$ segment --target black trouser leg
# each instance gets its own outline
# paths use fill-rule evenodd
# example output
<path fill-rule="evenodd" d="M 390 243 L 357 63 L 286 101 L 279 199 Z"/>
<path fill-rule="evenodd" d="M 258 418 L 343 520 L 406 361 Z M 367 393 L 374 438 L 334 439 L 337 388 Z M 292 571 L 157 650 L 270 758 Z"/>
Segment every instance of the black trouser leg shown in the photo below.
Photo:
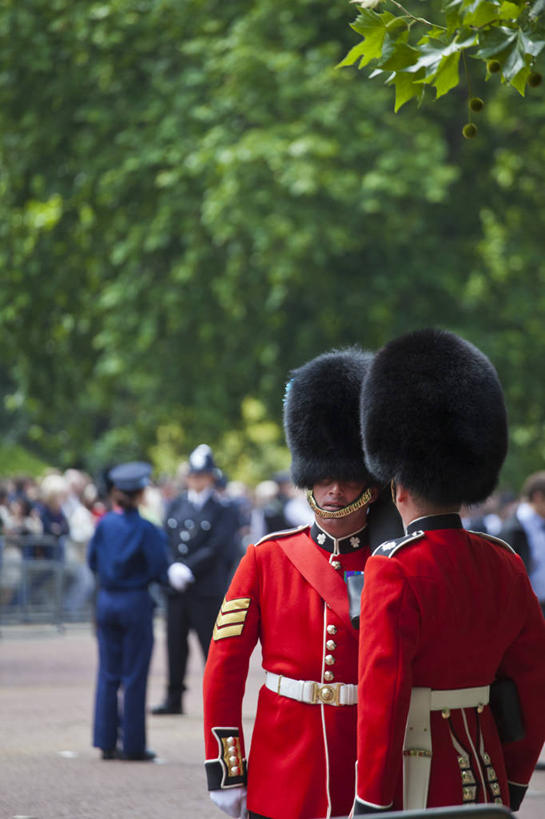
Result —
<path fill-rule="evenodd" d="M 168 682 L 167 705 L 174 707 L 180 707 L 182 694 L 185 689 L 184 682 L 188 657 L 188 635 L 190 625 L 187 602 L 184 594 L 177 594 L 168 596 L 167 607 L 167 640 L 168 662 Z"/>
<path fill-rule="evenodd" d="M 210 596 L 205 597 L 203 596 L 191 598 L 191 626 L 196 633 L 200 644 L 204 659 L 206 660 L 215 622 L 224 597 Z"/>

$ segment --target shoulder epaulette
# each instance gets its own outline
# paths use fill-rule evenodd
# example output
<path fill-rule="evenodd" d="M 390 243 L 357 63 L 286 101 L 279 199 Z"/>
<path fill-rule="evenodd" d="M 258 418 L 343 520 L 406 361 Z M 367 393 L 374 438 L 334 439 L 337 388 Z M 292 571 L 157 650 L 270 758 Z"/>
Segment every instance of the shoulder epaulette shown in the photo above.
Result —
<path fill-rule="evenodd" d="M 267 541 L 281 539 L 302 531 L 309 528 L 309 524 L 304 524 L 299 526 L 292 529 L 285 530 L 281 530 L 277 532 L 271 532 L 267 534 L 254 544 L 256 547 L 261 544 Z"/>
<path fill-rule="evenodd" d="M 489 541 L 501 546 L 509 551 L 514 554 L 518 553 L 505 541 L 488 533 L 484 532 L 476 531 L 472 530 L 468 530 L 471 534 L 475 534 Z"/>
<path fill-rule="evenodd" d="M 426 532 L 419 530 L 399 538 L 384 542 L 373 551 L 372 556 L 380 556 L 391 557 L 404 546 L 418 540 L 424 536 Z"/>

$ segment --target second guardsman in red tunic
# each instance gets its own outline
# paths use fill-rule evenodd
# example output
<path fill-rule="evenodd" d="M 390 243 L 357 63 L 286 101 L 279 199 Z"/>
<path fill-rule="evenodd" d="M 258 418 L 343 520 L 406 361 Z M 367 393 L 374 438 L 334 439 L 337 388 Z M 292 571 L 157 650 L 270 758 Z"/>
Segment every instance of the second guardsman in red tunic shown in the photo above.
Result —
<path fill-rule="evenodd" d="M 484 500 L 495 486 L 507 449 L 507 419 L 501 387 L 492 364 L 478 349 L 452 333 L 424 329 L 390 342 L 377 354 L 362 390 L 361 414 L 364 451 L 369 469 L 382 481 L 391 480 L 395 501 L 406 528 L 406 537 L 381 544 L 367 563 L 362 598 L 359 664 L 358 769 L 354 814 L 478 803 L 498 803 L 518 810 L 545 738 L 545 621 L 521 560 L 506 543 L 488 535 L 464 530 L 459 515 L 460 506 Z"/>
<path fill-rule="evenodd" d="M 245 816 L 246 798 L 250 817 L 273 819 L 313 819 L 346 816 L 353 802 L 356 746 L 357 633 L 350 620 L 345 571 L 362 572 L 370 552 L 370 539 L 375 544 L 402 531 L 400 520 L 387 495 L 380 498 L 378 484 L 370 480 L 360 451 L 358 406 L 361 383 L 373 356 L 368 353 L 353 349 L 323 354 L 295 371 L 288 385 L 285 403 L 285 427 L 292 458 L 292 474 L 296 485 L 314 490 L 308 495 L 316 516 L 314 525 L 270 535 L 249 547 L 236 572 L 219 613 L 206 666 L 204 682 L 204 717 L 207 778 L 212 798 L 230 816 Z M 259 696 L 247 769 L 242 723 L 242 702 L 250 657 L 258 640 L 261 645 L 264 680 Z M 380 517 L 387 527 L 376 532 Z"/>

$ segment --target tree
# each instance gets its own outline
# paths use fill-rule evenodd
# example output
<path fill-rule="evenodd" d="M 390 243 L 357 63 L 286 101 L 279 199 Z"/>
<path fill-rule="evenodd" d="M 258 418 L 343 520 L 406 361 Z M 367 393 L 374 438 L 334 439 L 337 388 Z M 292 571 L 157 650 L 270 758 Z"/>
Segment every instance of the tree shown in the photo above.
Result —
<path fill-rule="evenodd" d="M 389 89 L 359 81 L 356 70 L 336 70 L 351 38 L 343 5 L 321 2 L 185 0 L 113 0 L 81 4 L 62 0 L 12 1 L 0 7 L 0 326 L 4 342 L 1 429 L 56 464 L 96 468 L 121 458 L 152 457 L 162 464 L 181 458 L 203 440 L 213 445 L 226 472 L 264 477 L 280 461 L 282 396 L 290 370 L 328 348 L 356 343 L 372 350 L 394 335 L 420 326 L 441 325 L 461 333 L 490 353 L 505 381 L 516 439 L 511 455 L 510 481 L 541 457 L 543 389 L 523 364 L 537 365 L 540 347 L 540 214 L 545 180 L 542 98 L 527 99 L 525 114 L 492 89 L 482 127 L 486 139 L 468 147 L 459 130 L 459 91 L 453 90 L 441 106 L 409 107 L 401 118 L 391 110 Z M 513 339 L 524 309 L 533 331 Z"/>
<path fill-rule="evenodd" d="M 428 87 L 434 87 L 437 100 L 461 83 L 466 86 L 470 114 L 479 112 L 484 104 L 481 98 L 473 96 L 471 76 L 479 62 L 486 81 L 497 75 L 502 83 L 511 84 L 523 97 L 528 86 L 535 87 L 541 83 L 542 75 L 536 68 L 536 62 L 545 45 L 544 0 L 445 0 L 429 4 L 429 19 L 411 11 L 398 0 L 383 0 L 389 10 L 377 11 L 382 0 L 354 0 L 360 7 L 360 12 L 352 27 L 364 40 L 352 47 L 340 66 L 358 64 L 360 69 L 370 65 L 373 69 L 372 77 L 382 76 L 387 84 L 395 87 L 395 111 L 414 97 L 421 103 Z M 463 135 L 472 136 L 476 133 L 474 124 Z M 460 64 L 464 75 L 460 81 Z"/>

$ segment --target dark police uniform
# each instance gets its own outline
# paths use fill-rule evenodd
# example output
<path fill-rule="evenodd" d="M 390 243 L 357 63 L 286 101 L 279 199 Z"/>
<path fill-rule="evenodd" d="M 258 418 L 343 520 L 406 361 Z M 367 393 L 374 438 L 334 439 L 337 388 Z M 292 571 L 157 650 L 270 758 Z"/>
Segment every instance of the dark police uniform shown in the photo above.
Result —
<path fill-rule="evenodd" d="M 165 516 L 165 527 L 173 560 L 184 563 L 193 573 L 195 580 L 181 593 L 171 588 L 167 589 L 167 645 L 169 674 L 167 696 L 165 704 L 154 709 L 154 713 L 168 712 L 180 713 L 189 648 L 188 636 L 191 629 L 196 632 L 203 654 L 206 658 L 215 620 L 223 599 L 236 557 L 236 536 L 238 528 L 238 516 L 233 506 L 212 493 L 199 510 L 190 500 L 186 491 L 169 503 Z"/>
<path fill-rule="evenodd" d="M 109 512 L 99 522 L 88 548 L 88 565 L 97 576 L 99 587 L 96 612 L 99 661 L 94 720 L 93 745 L 102 749 L 105 759 L 115 755 L 120 728 L 124 756 L 129 759 L 146 759 L 145 703 L 148 673 L 153 645 L 153 600 L 147 588 L 151 582 L 165 582 L 169 562 L 166 536 L 160 528 L 142 518 L 136 508 L 129 508 L 121 512 Z M 147 484 L 151 469 L 147 464 L 131 463 L 113 469 L 110 474 L 116 488 L 129 492 L 137 491 Z M 121 717 L 118 706 L 118 689 L 123 690 L 123 707 Z"/>
<path fill-rule="evenodd" d="M 169 580 L 173 588 L 167 587 L 167 633 L 168 679 L 167 693 L 164 702 L 152 709 L 153 714 L 182 714 L 181 701 L 189 651 L 188 638 L 190 628 L 196 632 L 205 659 L 207 655 L 215 619 L 234 566 L 240 556 L 237 537 L 240 524 L 237 510 L 232 504 L 220 498 L 213 489 L 219 474 L 211 448 L 206 444 L 199 444 L 189 456 L 188 491 L 184 491 L 169 504 L 166 511 L 164 525 L 168 537 L 173 563 L 172 569 L 180 569 L 185 577 L 183 584 L 174 583 L 169 571 Z"/>

